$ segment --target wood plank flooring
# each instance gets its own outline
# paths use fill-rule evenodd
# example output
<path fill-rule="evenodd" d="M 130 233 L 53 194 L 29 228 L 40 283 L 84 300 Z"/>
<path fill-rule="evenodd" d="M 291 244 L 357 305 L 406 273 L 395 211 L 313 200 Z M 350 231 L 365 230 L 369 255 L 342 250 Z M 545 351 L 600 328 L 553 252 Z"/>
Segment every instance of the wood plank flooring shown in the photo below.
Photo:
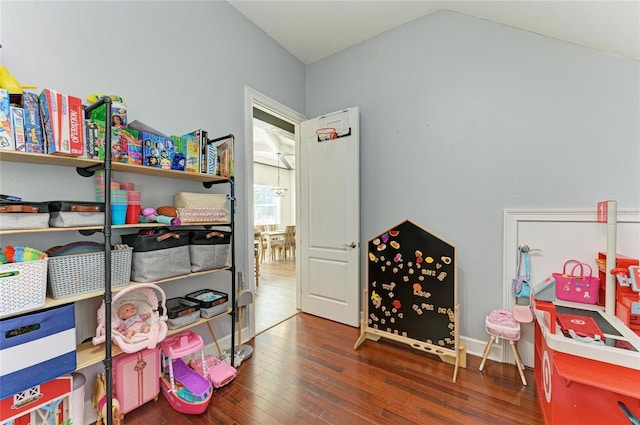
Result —
<path fill-rule="evenodd" d="M 478 371 L 480 357 L 468 356 L 466 369 L 460 369 L 456 383 L 452 383 L 453 365 L 444 363 L 436 357 L 387 340 L 366 341 L 355 351 L 353 347 L 360 333 L 358 329 L 301 313 L 256 336 L 252 342 L 255 354 L 239 366 L 237 378 L 230 384 L 215 391 L 207 411 L 200 415 L 182 415 L 173 410 L 162 396 L 125 415 L 125 425 L 215 425 L 236 424 L 240 425 L 319 424 L 325 425 L 366 424 L 420 424 L 467 425 L 482 424 L 501 425 L 528 424 L 544 424 L 536 395 L 532 369 L 525 370 L 529 386 L 522 386 L 515 366 L 488 361 L 483 372 Z"/>
<path fill-rule="evenodd" d="M 255 323 L 256 335 L 265 330 L 298 313 L 295 296 L 296 286 L 296 265 L 295 261 L 287 260 L 289 261 L 264 261 L 260 268 L 259 285 L 256 290 L 255 295 Z"/>

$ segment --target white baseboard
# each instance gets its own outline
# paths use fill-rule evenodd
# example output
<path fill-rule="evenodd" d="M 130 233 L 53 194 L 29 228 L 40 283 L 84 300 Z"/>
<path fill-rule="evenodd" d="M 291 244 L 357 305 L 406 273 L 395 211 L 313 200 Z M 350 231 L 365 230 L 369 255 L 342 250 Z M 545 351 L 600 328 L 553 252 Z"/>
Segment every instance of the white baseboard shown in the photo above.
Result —
<path fill-rule="evenodd" d="M 477 339 L 461 336 L 460 340 L 465 344 L 466 348 L 468 354 L 474 355 L 482 358 L 488 339 L 483 341 Z M 504 350 L 505 344 L 502 342 L 498 343 L 494 343 L 489 354 L 488 359 L 498 362 L 502 362 L 504 358 Z"/>

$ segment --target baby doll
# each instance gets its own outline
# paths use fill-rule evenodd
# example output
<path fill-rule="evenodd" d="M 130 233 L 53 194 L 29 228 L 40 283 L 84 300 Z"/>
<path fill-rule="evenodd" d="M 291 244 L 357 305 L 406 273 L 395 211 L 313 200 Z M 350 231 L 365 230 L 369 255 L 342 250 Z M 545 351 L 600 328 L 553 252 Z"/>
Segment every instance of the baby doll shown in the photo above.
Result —
<path fill-rule="evenodd" d="M 139 314 L 135 305 L 131 303 L 126 303 L 119 307 L 118 312 L 118 316 L 123 322 L 116 328 L 128 338 L 131 338 L 134 334 L 142 332 L 143 333 L 148 333 L 150 329 L 148 322 L 147 322 L 151 315 L 149 313 Z"/>

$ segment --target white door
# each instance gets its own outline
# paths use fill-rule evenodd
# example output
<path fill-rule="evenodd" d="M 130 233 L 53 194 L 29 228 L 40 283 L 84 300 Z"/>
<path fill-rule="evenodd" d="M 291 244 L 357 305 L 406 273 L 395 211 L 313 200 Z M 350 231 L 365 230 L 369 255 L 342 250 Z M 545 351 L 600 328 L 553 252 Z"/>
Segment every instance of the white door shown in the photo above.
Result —
<path fill-rule="evenodd" d="M 359 227 L 359 109 L 355 107 L 309 120 L 301 123 L 300 169 L 300 213 L 299 228 L 301 307 L 302 311 L 348 325 L 359 327 L 360 297 L 360 284 L 359 261 L 360 256 Z M 337 138 L 320 141 L 316 131 L 321 128 L 335 128 Z"/>

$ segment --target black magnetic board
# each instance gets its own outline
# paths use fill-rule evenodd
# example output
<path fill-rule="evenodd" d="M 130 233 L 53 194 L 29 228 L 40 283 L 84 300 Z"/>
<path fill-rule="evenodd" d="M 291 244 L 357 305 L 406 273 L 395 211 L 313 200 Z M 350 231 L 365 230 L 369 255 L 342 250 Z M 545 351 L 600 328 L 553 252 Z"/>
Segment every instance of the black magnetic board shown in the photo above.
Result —
<path fill-rule="evenodd" d="M 455 349 L 456 279 L 456 247 L 407 220 L 371 239 L 368 243 L 367 261 L 368 265 L 368 298 L 367 323 L 368 327 L 395 334 L 449 349 Z"/>

